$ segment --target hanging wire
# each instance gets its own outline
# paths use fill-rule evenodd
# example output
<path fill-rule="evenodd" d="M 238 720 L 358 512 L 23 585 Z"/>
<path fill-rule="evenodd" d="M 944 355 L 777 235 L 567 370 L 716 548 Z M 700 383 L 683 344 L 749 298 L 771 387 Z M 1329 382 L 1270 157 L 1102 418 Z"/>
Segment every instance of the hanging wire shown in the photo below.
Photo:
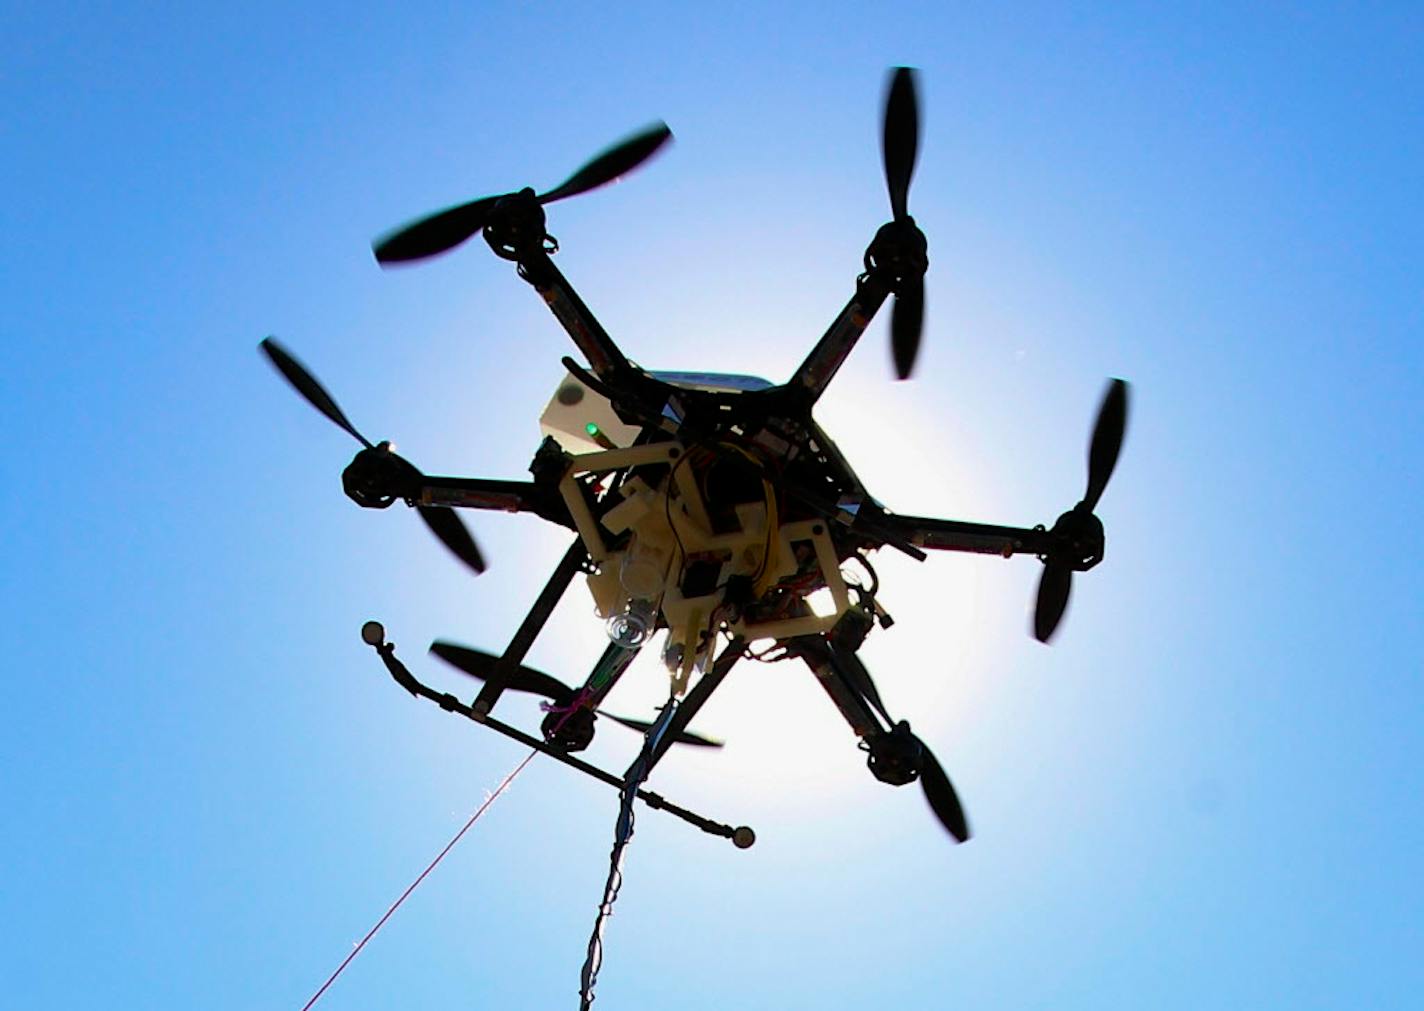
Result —
<path fill-rule="evenodd" d="M 624 849 L 633 836 L 634 814 L 632 801 L 636 791 L 625 788 L 620 793 L 620 810 L 614 846 L 610 858 L 610 869 L 581 974 L 581 998 L 580 1011 L 588 1011 L 594 999 L 594 991 L 602 962 L 602 937 L 605 924 L 611 915 L 622 884 L 622 863 Z"/>
<path fill-rule="evenodd" d="M 620 791 L 620 807 L 610 859 L 610 867 L 602 901 L 599 906 L 581 974 L 580 1011 L 589 1011 L 594 999 L 594 991 L 602 961 L 602 936 L 607 920 L 611 916 L 622 882 L 622 864 L 624 851 L 634 832 L 634 803 L 638 789 L 646 778 L 652 766 L 652 756 L 663 736 L 677 708 L 677 698 L 670 697 L 659 718 L 647 734 L 642 752 L 630 770 Z"/>
<path fill-rule="evenodd" d="M 538 753 L 537 749 L 531 751 L 483 802 L 469 819 L 440 852 L 395 901 L 302 1008 L 301 1011 L 309 1011 L 343 971 L 414 890 L 433 870 L 491 805 Z"/>

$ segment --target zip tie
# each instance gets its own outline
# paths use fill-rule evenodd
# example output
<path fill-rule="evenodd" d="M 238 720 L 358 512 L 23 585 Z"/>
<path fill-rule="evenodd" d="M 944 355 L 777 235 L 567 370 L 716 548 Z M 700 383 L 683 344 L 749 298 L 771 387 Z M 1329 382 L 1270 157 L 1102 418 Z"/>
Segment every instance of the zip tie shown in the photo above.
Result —
<path fill-rule="evenodd" d="M 301 1011 L 309 1011 L 347 966 L 423 880 L 440 862 L 515 778 L 529 763 L 538 752 L 534 750 L 514 769 L 484 801 L 464 825 L 441 851 L 408 887 L 346 957 L 326 981 L 302 1008 Z"/>

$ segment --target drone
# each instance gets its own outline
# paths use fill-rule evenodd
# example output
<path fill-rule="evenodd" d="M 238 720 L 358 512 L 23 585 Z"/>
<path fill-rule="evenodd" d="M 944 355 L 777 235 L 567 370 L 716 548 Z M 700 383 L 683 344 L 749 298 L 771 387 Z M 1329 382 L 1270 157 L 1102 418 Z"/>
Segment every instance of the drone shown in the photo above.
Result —
<path fill-rule="evenodd" d="M 647 735 L 640 780 L 673 745 L 718 746 L 687 727 L 739 661 L 798 661 L 808 667 L 854 733 L 875 779 L 896 786 L 918 781 L 934 815 L 957 842 L 971 835 L 960 799 L 936 757 L 905 720 L 893 719 L 858 652 L 872 630 L 891 626 L 869 556 L 886 547 L 924 561 L 928 550 L 1036 557 L 1043 565 L 1032 623 L 1033 636 L 1048 643 L 1064 615 L 1075 573 L 1093 568 L 1104 556 L 1104 528 L 1095 511 L 1119 457 L 1126 424 L 1127 383 L 1111 379 L 1091 433 L 1085 493 L 1050 526 L 1016 527 L 898 514 L 873 497 L 813 416 L 814 406 L 887 299 L 893 299 L 889 334 L 896 376 L 911 376 L 922 339 L 927 241 L 907 208 L 920 131 L 915 73 L 900 67 L 892 72 L 884 106 L 882 152 L 892 218 L 873 235 L 849 300 L 789 379 L 779 385 L 747 375 L 646 371 L 625 356 L 552 261 L 559 244 L 547 231 L 545 206 L 610 183 L 644 163 L 672 138 L 661 121 L 607 149 L 547 193 L 528 188 L 459 204 L 408 224 L 372 244 L 382 267 L 441 255 L 478 235 L 542 297 L 587 364 L 563 357 L 565 373 L 540 421 L 544 436 L 524 481 L 428 476 L 384 443 L 365 439 L 306 367 L 271 337 L 260 348 L 302 397 L 363 445 L 342 474 L 344 492 L 363 508 L 409 505 L 456 557 L 478 574 L 486 561 L 455 509 L 530 513 L 573 533 L 573 541 L 503 652 L 496 655 L 440 640 L 430 652 L 483 684 L 471 703 L 424 685 L 399 661 L 379 622 L 368 622 L 361 633 L 402 687 L 621 789 L 630 782 L 575 757 L 593 741 L 602 703 L 638 655 L 661 637 L 660 654 L 669 676 L 669 704 L 657 722 L 608 717 Z M 524 664 L 527 652 L 577 575 L 582 575 L 610 640 L 582 686 L 572 686 Z M 494 708 L 507 690 L 541 696 L 547 712 L 537 738 L 494 717 Z M 637 796 L 745 849 L 755 840 L 752 830 L 711 821 L 638 787 Z"/>

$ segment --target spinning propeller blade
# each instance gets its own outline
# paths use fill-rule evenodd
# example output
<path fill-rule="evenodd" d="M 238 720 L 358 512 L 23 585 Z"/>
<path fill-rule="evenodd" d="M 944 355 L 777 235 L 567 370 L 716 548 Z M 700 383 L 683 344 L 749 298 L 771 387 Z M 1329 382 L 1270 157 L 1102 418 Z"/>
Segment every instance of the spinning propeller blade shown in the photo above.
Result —
<path fill-rule="evenodd" d="M 1084 498 L 1071 511 L 1060 518 L 1053 530 L 1073 542 L 1073 549 L 1081 550 L 1080 540 L 1085 533 L 1095 533 L 1101 548 L 1101 525 L 1093 513 L 1115 468 L 1124 438 L 1127 414 L 1127 382 L 1113 378 L 1103 398 L 1095 423 L 1088 455 L 1088 479 Z M 1055 633 L 1064 615 L 1070 596 L 1076 559 L 1060 553 L 1049 552 L 1038 588 L 1032 634 L 1041 642 L 1047 643 Z"/>
<path fill-rule="evenodd" d="M 566 705 L 576 697 L 577 691 L 555 678 L 536 669 L 520 665 L 509 680 L 507 688 L 541 696 L 560 706 Z M 470 676 L 486 682 L 491 675 L 497 658 L 490 654 L 453 643 L 438 641 L 431 645 L 430 652 Z M 724 743 L 690 732 L 684 731 L 673 735 L 673 742 L 701 747 L 722 748 Z M 653 723 L 620 716 L 599 710 L 598 714 L 628 728 L 645 733 L 652 727 Z"/>
<path fill-rule="evenodd" d="M 925 742 L 911 731 L 909 724 L 905 722 L 896 723 L 889 717 L 870 673 L 854 652 L 837 651 L 835 668 L 841 672 L 849 686 L 863 697 L 892 727 L 887 733 L 891 739 L 912 739 L 919 753 L 918 776 L 926 798 L 936 816 L 958 842 L 965 842 L 970 835 L 963 809 L 949 778 Z"/>
<path fill-rule="evenodd" d="M 894 70 L 886 97 L 883 117 L 882 150 L 885 177 L 893 215 L 893 233 L 900 263 L 891 322 L 892 354 L 897 377 L 904 380 L 912 373 L 921 341 L 924 317 L 924 240 L 908 211 L 908 195 L 917 157 L 919 130 L 919 116 L 915 72 L 906 66 Z"/>
<path fill-rule="evenodd" d="M 914 71 L 906 67 L 898 67 L 893 74 L 884 109 L 882 147 L 885 174 L 893 213 L 896 221 L 908 217 L 907 198 L 917 156 L 919 120 Z"/>
<path fill-rule="evenodd" d="M 419 471 L 390 451 L 387 443 L 375 446 L 355 429 L 331 396 L 310 371 L 273 338 L 269 337 L 260 342 L 261 349 L 297 392 L 331 421 L 352 435 L 371 453 L 383 453 L 395 458 L 419 480 Z M 485 562 L 472 536 L 460 518 L 449 507 L 419 506 L 418 512 L 431 531 L 462 561 L 478 574 L 486 570 Z"/>
<path fill-rule="evenodd" d="M 1056 630 L 1065 612 L 1071 590 L 1073 571 L 1068 564 L 1050 559 L 1046 564 L 1040 579 L 1034 614 L 1034 636 L 1039 642 L 1047 643 Z"/>
<path fill-rule="evenodd" d="M 481 553 L 464 523 L 452 508 L 444 506 L 430 506 L 422 505 L 417 507 L 418 513 L 427 526 L 446 546 L 455 555 L 477 574 L 485 572 L 486 565 Z"/>
<path fill-rule="evenodd" d="M 486 197 L 440 211 L 403 226 L 373 243 L 374 256 L 382 265 L 423 259 L 454 248 L 482 230 L 496 207 L 507 194 Z M 642 164 L 673 136 L 666 123 L 660 122 L 614 145 L 588 162 L 561 185 L 536 198 L 541 205 L 586 192 L 613 181 Z"/>
<path fill-rule="evenodd" d="M 1102 401 L 1091 440 L 1088 463 L 1088 483 L 1083 502 L 1088 511 L 1094 510 L 1115 467 L 1124 439 L 1127 409 L 1127 383 L 1121 379 L 1113 379 Z"/>
<path fill-rule="evenodd" d="M 480 231 L 486 222 L 489 214 L 501 198 L 493 195 L 440 211 L 411 223 L 389 234 L 372 245 L 378 263 L 385 264 L 418 260 L 446 251 L 462 243 Z"/>
<path fill-rule="evenodd" d="M 353 436 L 367 448 L 373 448 L 372 443 L 359 433 L 326 390 L 303 365 L 272 337 L 267 337 L 260 343 L 261 349 L 294 389 L 309 403 L 334 423 Z"/>
<path fill-rule="evenodd" d="M 724 746 L 723 742 L 686 731 L 674 733 L 671 739 L 675 742 L 699 747 L 720 748 Z M 620 716 L 599 710 L 599 714 L 622 725 L 645 734 L 653 727 L 653 723 Z"/>
<path fill-rule="evenodd" d="M 967 820 L 960 801 L 947 775 L 931 751 L 920 738 L 916 737 L 921 749 L 921 759 L 919 777 L 925 797 L 936 816 L 957 842 L 965 842 L 971 836 Z"/>
<path fill-rule="evenodd" d="M 575 690 L 549 675 L 529 667 L 521 665 L 516 668 L 506 686 L 510 689 L 542 696 L 558 705 L 565 705 L 575 697 Z M 497 658 L 487 653 L 449 642 L 437 641 L 431 645 L 430 652 L 470 676 L 482 681 L 488 680 L 492 673 Z"/>
<path fill-rule="evenodd" d="M 613 181 L 640 165 L 671 139 L 672 134 L 666 123 L 660 121 L 614 145 L 588 162 L 561 185 L 539 197 L 540 204 L 545 204 L 583 193 Z"/>
<path fill-rule="evenodd" d="M 907 278 L 902 284 L 902 289 L 896 296 L 892 309 L 891 327 L 892 353 L 897 377 L 902 380 L 909 378 L 913 370 L 921 339 L 924 313 L 924 296 L 923 275 Z"/>

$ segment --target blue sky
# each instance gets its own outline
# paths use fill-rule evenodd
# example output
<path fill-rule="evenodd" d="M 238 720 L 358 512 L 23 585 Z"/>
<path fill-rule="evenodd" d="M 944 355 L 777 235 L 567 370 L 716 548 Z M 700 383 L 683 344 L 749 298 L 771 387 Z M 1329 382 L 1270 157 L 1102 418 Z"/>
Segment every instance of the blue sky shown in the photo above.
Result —
<path fill-rule="evenodd" d="M 473 516 L 491 572 L 472 582 L 410 515 L 358 511 L 339 492 L 352 444 L 285 389 L 255 350 L 273 332 L 315 369 L 367 435 L 392 438 L 427 471 L 521 477 L 569 343 L 527 286 L 480 248 L 386 274 L 371 261 L 370 239 L 419 213 L 495 191 L 553 184 L 607 143 L 662 117 L 677 143 L 627 182 L 553 209 L 561 266 L 630 356 L 650 367 L 788 374 L 847 298 L 866 243 L 887 214 L 877 143 L 883 73 L 899 62 L 922 68 L 923 144 L 910 206 L 931 242 L 926 343 L 914 382 L 893 384 L 882 320 L 852 356 L 818 413 L 879 499 L 899 511 L 1026 524 L 1049 522 L 1080 496 L 1088 428 L 1107 375 L 1133 381 L 1133 414 L 1122 462 L 1102 505 L 1108 559 L 1078 583 L 1064 630 L 1050 650 L 1026 635 L 1038 564 L 952 556 L 881 561 L 882 600 L 900 621 L 865 648 L 888 705 L 932 744 L 963 796 L 977 838 L 952 848 L 917 794 L 874 783 L 824 694 L 792 665 L 740 667 L 693 726 L 729 740 L 723 754 L 672 754 L 653 781 L 670 798 L 760 834 L 747 853 L 649 811 L 641 818 L 607 945 L 599 1008 L 1408 1007 L 1421 989 L 1424 722 L 1421 517 L 1424 18 L 1417 6 L 1232 5 L 961 8 L 949 5 L 503 5 L 4 5 L 0 129 L 9 199 L 0 204 L 0 361 L 7 657 L 0 735 L 0 978 L 11 1007 L 298 1007 L 522 752 L 405 696 L 357 638 L 361 621 L 379 616 L 419 675 L 464 688 L 423 656 L 432 638 L 500 649 L 565 546 L 564 534 L 525 517 Z M 572 1007 L 617 811 L 612 792 L 537 760 L 325 996 L 323 1008 Z M 531 655 L 545 670 L 576 681 L 600 649 L 602 632 L 576 587 Z M 610 708 L 646 716 L 661 687 L 656 665 L 636 666 Z M 591 755 L 622 769 L 638 740 L 610 729 Z"/>

